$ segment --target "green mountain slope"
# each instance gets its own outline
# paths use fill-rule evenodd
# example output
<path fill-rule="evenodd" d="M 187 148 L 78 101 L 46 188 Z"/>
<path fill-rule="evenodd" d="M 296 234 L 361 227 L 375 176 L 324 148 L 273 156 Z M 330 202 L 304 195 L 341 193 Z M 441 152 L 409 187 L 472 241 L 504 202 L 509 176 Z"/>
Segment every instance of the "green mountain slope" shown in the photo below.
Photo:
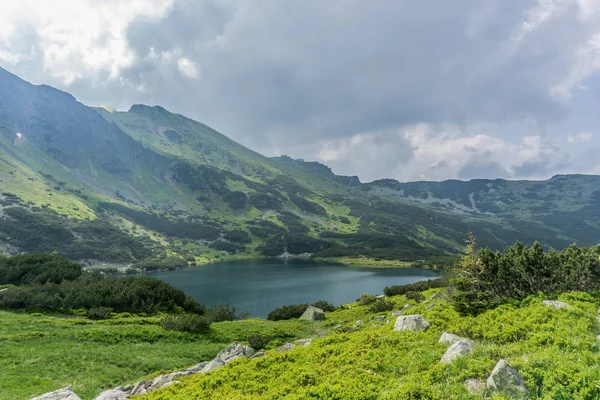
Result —
<path fill-rule="evenodd" d="M 87 107 L 68 94 L 47 86 L 34 86 L 0 68 L 0 247 L 7 251 L 55 251 L 73 259 L 129 264 L 176 255 L 196 264 L 226 258 L 308 254 L 360 262 L 376 259 L 400 263 L 421 260 L 441 260 L 457 252 L 469 229 L 477 235 L 480 244 L 499 248 L 518 239 L 528 243 L 540 238 L 548 246 L 561 247 L 571 243 L 592 244 L 600 238 L 598 215 L 600 192 L 596 189 L 600 176 L 560 176 L 545 182 L 487 180 L 401 183 L 389 179 L 363 184 L 355 177 L 337 176 L 323 164 L 284 157 L 268 158 L 247 149 L 205 125 L 156 106 L 133 105 L 127 113 Z"/>

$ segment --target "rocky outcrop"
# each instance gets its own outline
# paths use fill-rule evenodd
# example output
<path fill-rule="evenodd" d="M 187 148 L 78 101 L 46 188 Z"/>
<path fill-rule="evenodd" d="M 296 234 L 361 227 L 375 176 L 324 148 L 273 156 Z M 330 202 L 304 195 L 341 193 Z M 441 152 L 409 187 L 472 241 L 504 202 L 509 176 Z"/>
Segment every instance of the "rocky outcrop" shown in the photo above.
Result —
<path fill-rule="evenodd" d="M 30 399 L 33 400 L 81 400 L 79 396 L 78 396 L 68 387 L 60 389 L 55 391 L 47 393 L 37 397 Z"/>
<path fill-rule="evenodd" d="M 240 344 L 239 342 L 233 342 L 217 354 L 216 358 L 222 361 L 226 364 L 238 358 L 250 357 L 254 354 L 254 350 L 249 346 Z"/>
<path fill-rule="evenodd" d="M 444 332 L 441 336 L 438 342 L 439 343 L 453 344 L 459 341 L 465 339 L 455 334 Z"/>
<path fill-rule="evenodd" d="M 94 400 L 121 400 L 128 399 L 131 391 L 131 389 L 128 390 L 128 391 L 118 388 L 114 389 L 113 389 L 100 393 L 99 395 L 94 398 Z"/>
<path fill-rule="evenodd" d="M 251 357 L 255 355 L 254 350 L 250 347 L 237 342 L 233 342 L 225 348 L 219 352 L 213 360 L 202 362 L 191 367 L 156 377 L 152 380 L 145 380 L 137 382 L 134 384 L 105 391 L 96 396 L 93 400 L 119 400 L 128 399 L 132 396 L 145 394 L 170 385 L 179 382 L 179 378 L 200 373 L 206 373 L 217 369 L 236 359 L 246 357 Z M 68 398 L 70 397 L 57 397 L 41 398 L 37 400 L 76 400 L 80 397 Z"/>
<path fill-rule="evenodd" d="M 473 349 L 474 344 L 470 341 L 465 339 L 461 339 L 450 346 L 442 357 L 441 362 L 447 364 L 452 362 L 458 358 L 463 357 L 469 354 Z"/>
<path fill-rule="evenodd" d="M 416 331 L 421 332 L 425 331 L 430 328 L 430 323 L 422 316 L 418 314 L 414 314 L 416 315 L 399 316 L 395 322 L 394 331 Z"/>
<path fill-rule="evenodd" d="M 300 339 L 293 342 L 304 347 L 308 347 L 311 343 L 312 339 Z"/>
<path fill-rule="evenodd" d="M 280 352 L 285 352 L 293 349 L 297 347 L 295 344 L 291 343 L 285 343 L 282 347 L 277 350 Z"/>
<path fill-rule="evenodd" d="M 313 321 L 316 320 L 321 320 L 325 319 L 325 314 L 323 310 L 319 308 L 313 306 L 309 306 L 306 310 L 301 316 L 300 319 Z"/>
<path fill-rule="evenodd" d="M 566 308 L 570 308 L 572 307 L 568 304 L 561 301 L 551 300 L 543 300 L 542 304 L 548 307 L 552 307 L 557 309 Z"/>
<path fill-rule="evenodd" d="M 510 366 L 505 360 L 499 360 L 487 380 L 487 388 L 493 391 L 502 392 L 508 395 L 512 398 L 524 398 L 529 396 L 529 391 L 525 385 L 522 378 L 515 369 Z"/>

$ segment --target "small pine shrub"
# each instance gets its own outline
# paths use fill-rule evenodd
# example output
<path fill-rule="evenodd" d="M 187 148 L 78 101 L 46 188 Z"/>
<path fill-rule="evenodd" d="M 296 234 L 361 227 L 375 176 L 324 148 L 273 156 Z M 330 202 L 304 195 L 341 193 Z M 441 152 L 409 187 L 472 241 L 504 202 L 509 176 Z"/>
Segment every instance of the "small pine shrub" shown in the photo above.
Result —
<path fill-rule="evenodd" d="M 251 347 L 256 350 L 264 349 L 269 342 L 270 341 L 270 337 L 269 336 L 264 334 L 254 333 L 248 339 L 248 341 Z"/>
<path fill-rule="evenodd" d="M 285 305 L 281 307 L 275 309 L 271 311 L 268 315 L 267 319 L 273 321 L 295 319 L 293 318 L 298 318 L 305 312 L 309 305 L 307 304 L 297 304 L 293 305 Z"/>
<path fill-rule="evenodd" d="M 218 304 L 220 305 L 215 305 L 209 308 L 206 312 L 206 316 L 213 322 L 231 321 L 235 320 L 235 307 L 231 307 L 231 308 L 227 305 L 222 305 Z"/>
<path fill-rule="evenodd" d="M 414 300 L 418 303 L 424 300 L 425 300 L 425 296 L 422 294 L 418 292 L 411 291 L 406 293 L 406 298 L 410 300 Z"/>
<path fill-rule="evenodd" d="M 330 312 L 335 311 L 336 307 L 334 306 L 330 303 L 324 300 L 320 300 L 312 304 L 313 306 L 321 309 L 326 312 Z"/>
<path fill-rule="evenodd" d="M 171 330 L 194 333 L 200 333 L 209 329 L 211 321 L 208 317 L 195 314 L 186 314 L 184 315 L 170 315 L 163 318 L 160 323 L 163 328 L 167 330 Z"/>
<path fill-rule="evenodd" d="M 394 308 L 395 304 L 391 301 L 381 299 L 376 301 L 369 306 L 369 311 L 374 313 L 381 312 L 390 311 Z"/>
<path fill-rule="evenodd" d="M 100 307 L 93 307 L 88 310 L 87 314 L 87 318 L 89 319 L 96 320 L 100 320 L 109 319 L 111 316 L 112 308 L 108 307 L 104 307 L 98 306 Z"/>
<path fill-rule="evenodd" d="M 362 293 L 360 297 L 357 300 L 358 304 L 362 306 L 369 305 L 373 303 L 377 300 L 376 296 L 369 295 L 366 293 Z"/>

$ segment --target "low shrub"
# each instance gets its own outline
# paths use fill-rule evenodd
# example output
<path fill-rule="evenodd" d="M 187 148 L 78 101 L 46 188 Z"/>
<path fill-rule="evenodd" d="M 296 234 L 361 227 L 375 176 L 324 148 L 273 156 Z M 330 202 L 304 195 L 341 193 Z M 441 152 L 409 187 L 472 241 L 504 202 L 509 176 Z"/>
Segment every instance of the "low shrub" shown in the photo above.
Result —
<path fill-rule="evenodd" d="M 293 305 L 285 305 L 281 307 L 275 309 L 271 311 L 268 315 L 267 319 L 273 321 L 295 319 L 293 318 L 298 318 L 305 312 L 309 305 L 307 304 L 297 304 Z"/>
<path fill-rule="evenodd" d="M 414 300 L 418 303 L 424 300 L 425 300 L 425 296 L 419 292 L 412 291 L 405 294 L 406 298 L 410 300 Z"/>
<path fill-rule="evenodd" d="M 335 310 L 336 308 L 335 306 L 328 302 L 324 300 L 320 300 L 312 304 L 312 306 L 319 308 L 326 312 L 331 312 Z"/>
<path fill-rule="evenodd" d="M 421 292 L 429 289 L 436 288 L 445 287 L 447 284 L 447 280 L 443 278 L 438 278 L 434 279 L 421 281 L 410 284 L 400 285 L 396 285 L 384 288 L 384 294 L 389 297 L 397 295 L 403 295 L 409 292 Z"/>
<path fill-rule="evenodd" d="M 228 305 L 222 305 L 218 304 L 220 305 L 215 305 L 210 307 L 206 312 L 206 316 L 213 322 L 232 321 L 236 319 L 235 312 L 235 308 L 233 307 L 230 308 Z"/>
<path fill-rule="evenodd" d="M 269 336 L 264 334 L 254 333 L 248 339 L 248 341 L 251 347 L 256 350 L 263 349 L 264 349 L 269 342 L 270 341 L 270 337 Z"/>
<path fill-rule="evenodd" d="M 161 319 L 160 323 L 163 328 L 167 330 L 171 330 L 194 333 L 200 333 L 210 329 L 211 321 L 208 317 L 195 314 L 185 314 L 183 315 L 170 315 Z"/>
<path fill-rule="evenodd" d="M 395 306 L 395 304 L 391 301 L 381 299 L 376 301 L 369 306 L 369 311 L 375 313 L 380 312 L 391 311 Z"/>
<path fill-rule="evenodd" d="M 373 303 L 377 300 L 376 296 L 370 295 L 369 295 L 366 293 L 362 293 L 360 297 L 356 300 L 361 306 L 369 305 Z"/>

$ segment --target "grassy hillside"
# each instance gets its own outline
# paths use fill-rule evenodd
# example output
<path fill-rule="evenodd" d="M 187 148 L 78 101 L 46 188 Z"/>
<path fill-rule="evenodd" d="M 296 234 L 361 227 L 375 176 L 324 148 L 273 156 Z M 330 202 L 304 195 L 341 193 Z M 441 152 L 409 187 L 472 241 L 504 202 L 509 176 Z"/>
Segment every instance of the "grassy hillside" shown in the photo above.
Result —
<path fill-rule="evenodd" d="M 194 264 L 230 258 L 276 256 L 287 254 L 342 259 L 353 263 L 409 265 L 414 262 L 444 264 L 462 247 L 462 240 L 468 231 L 474 231 L 481 244 L 499 249 L 518 239 L 530 244 L 536 239 L 559 249 L 573 243 L 591 245 L 600 239 L 598 176 L 562 176 L 543 182 L 489 180 L 401 183 L 388 179 L 363 185 L 356 177 L 337 176 L 325 165 L 286 157 L 268 158 L 251 151 L 201 123 L 158 107 L 135 105 L 125 113 L 87 107 L 68 94 L 47 86 L 34 86 L 0 68 L 0 250 L 11 253 L 22 251 L 55 251 L 70 258 L 96 264 L 103 262 L 134 265 L 146 260 L 162 261 L 174 255 Z"/>
<path fill-rule="evenodd" d="M 461 317 L 443 299 L 429 300 L 417 304 L 403 296 L 394 296 L 395 310 L 409 304 L 406 314 L 422 314 L 433 326 L 426 332 L 397 332 L 392 330 L 394 318 L 388 313 L 370 313 L 367 306 L 352 305 L 346 310 L 327 313 L 327 325 L 342 324 L 343 328 L 324 337 L 315 339 L 308 347 L 298 347 L 287 352 L 270 351 L 264 358 L 239 360 L 217 371 L 184 379 L 181 383 L 141 397 L 141 399 L 180 399 L 201 398 L 224 399 L 307 399 L 447 399 L 508 398 L 488 392 L 478 395 L 470 395 L 463 383 L 467 379 L 486 379 L 499 359 L 504 359 L 520 373 L 534 398 L 553 399 L 594 399 L 600 397 L 600 369 L 600 342 L 595 338 L 598 332 L 597 309 L 599 298 L 583 293 L 571 292 L 558 297 L 574 307 L 568 310 L 548 308 L 541 303 L 542 297 L 531 297 L 519 305 L 506 305 L 473 317 Z M 443 332 L 451 332 L 475 341 L 474 352 L 449 364 L 439 362 L 449 345 L 437 343 Z M 360 319 L 366 323 L 356 328 L 351 327 Z M 372 319 L 379 315 L 386 315 L 383 322 Z M 435 291 L 423 293 L 429 299 Z"/>
<path fill-rule="evenodd" d="M 571 309 L 552 309 L 541 304 L 542 296 L 531 297 L 519 304 L 502 306 L 474 317 L 460 317 L 443 298 L 430 300 L 437 289 L 423 292 L 427 300 L 419 303 L 402 296 L 391 297 L 397 310 L 410 305 L 405 314 L 422 314 L 433 326 L 426 332 L 394 332 L 392 328 L 395 317 L 389 312 L 375 313 L 355 302 L 346 309 L 327 313 L 326 321 L 309 322 L 296 320 L 275 322 L 255 320 L 215 323 L 208 334 L 194 334 L 166 331 L 158 325 L 158 317 L 118 316 L 106 321 L 91 321 L 75 316 L 66 317 L 0 312 L 0 344 L 3 378 L 0 387 L 0 399 L 24 398 L 69 385 L 85 400 L 93 398 L 99 391 L 209 359 L 232 340 L 246 340 L 252 333 L 261 332 L 272 337 L 266 356 L 258 359 L 242 359 L 209 374 L 184 378 L 181 383 L 140 398 L 155 399 L 184 399 L 195 398 L 232 399 L 307 398 L 330 399 L 447 399 L 506 398 L 492 393 L 476 396 L 468 393 L 462 382 L 472 378 L 486 380 L 498 359 L 506 359 L 523 377 L 534 398 L 552 399 L 563 398 L 596 399 L 599 395 L 600 342 L 596 338 L 599 328 L 596 318 L 600 297 L 578 292 L 563 293 L 558 299 L 572 305 Z M 448 365 L 438 362 L 449 345 L 437 343 L 444 330 L 476 341 L 473 353 Z M 283 342 L 300 338 L 315 337 L 309 347 L 299 347 L 283 353 L 276 350 Z M 386 315 L 381 323 L 373 318 Z M 365 321 L 364 325 L 355 326 L 357 320 Z"/>
<path fill-rule="evenodd" d="M 319 327 L 295 321 L 274 322 L 258 320 L 213 323 L 209 332 L 197 334 L 164 330 L 159 324 L 161 316 L 150 317 L 122 314 L 105 321 L 94 321 L 75 315 L 51 315 L 16 313 L 0 311 L 0 367 L 3 372 L 0 381 L 0 400 L 26 399 L 69 385 L 84 400 L 90 399 L 103 390 L 168 371 L 196 364 L 214 357 L 221 349 L 234 340 L 246 340 L 252 333 L 264 333 L 273 338 L 272 346 L 280 344 L 284 341 L 315 335 L 320 331 Z"/>

